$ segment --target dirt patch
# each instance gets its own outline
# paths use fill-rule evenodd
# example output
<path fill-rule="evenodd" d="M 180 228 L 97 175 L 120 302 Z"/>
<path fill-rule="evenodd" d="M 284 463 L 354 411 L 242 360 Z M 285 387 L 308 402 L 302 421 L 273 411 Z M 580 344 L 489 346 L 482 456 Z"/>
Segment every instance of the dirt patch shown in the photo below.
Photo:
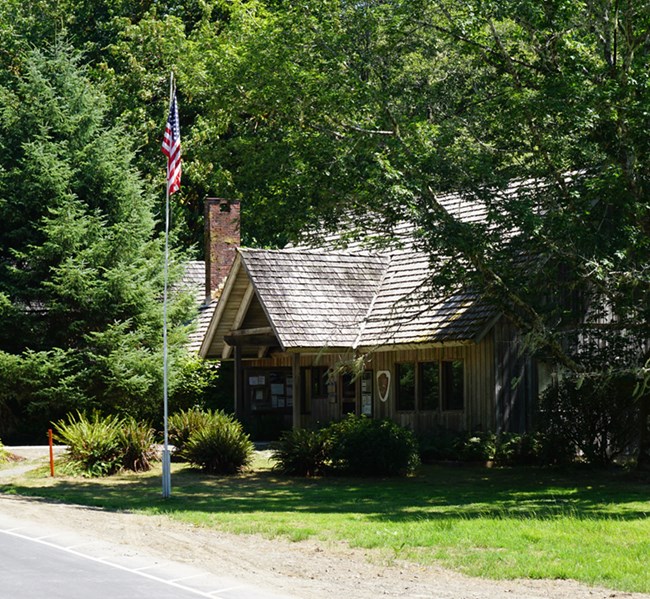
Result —
<path fill-rule="evenodd" d="M 625 593 L 588 587 L 573 581 L 522 580 L 512 581 L 495 581 L 472 578 L 438 567 L 427 567 L 404 563 L 390 563 L 378 553 L 352 549 L 343 544 L 327 544 L 311 541 L 292 543 L 281 539 L 271 540 L 255 535 L 235 535 L 176 522 L 165 517 L 110 512 L 11 496 L 0 495 L 0 511 L 6 516 L 88 536 L 90 530 L 95 539 L 122 546 L 149 556 L 188 564 L 216 575 L 234 577 L 245 583 L 271 589 L 279 593 L 302 599 L 353 597 L 357 599 L 369 599 L 379 597 L 462 599 L 495 599 L 509 596 L 524 599 L 598 599 L 612 598 L 648 599 L 650 595 Z"/>

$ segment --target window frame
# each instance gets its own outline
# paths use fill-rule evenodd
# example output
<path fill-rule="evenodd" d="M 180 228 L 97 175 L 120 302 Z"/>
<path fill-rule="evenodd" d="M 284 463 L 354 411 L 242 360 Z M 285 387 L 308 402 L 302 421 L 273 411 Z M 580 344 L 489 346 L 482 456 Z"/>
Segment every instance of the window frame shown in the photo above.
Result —
<path fill-rule="evenodd" d="M 395 408 L 397 412 L 412 412 L 416 411 L 417 405 L 417 362 L 413 361 L 407 362 L 399 362 L 395 364 L 396 375 L 395 378 Z M 401 384 L 402 377 L 401 368 L 407 366 L 411 366 L 413 369 L 413 386 L 412 397 L 407 398 L 409 399 L 408 406 L 403 406 L 404 396 L 403 386 Z"/>
<path fill-rule="evenodd" d="M 442 412 L 463 412 L 465 409 L 465 364 L 463 359 L 444 359 L 440 361 L 440 401 L 441 399 L 440 408 Z M 453 368 L 460 366 L 460 379 L 454 376 Z M 459 389 L 453 389 L 454 382 L 460 382 Z M 458 397 L 453 396 L 460 394 L 460 400 L 458 403 Z"/>
<path fill-rule="evenodd" d="M 441 403 L 441 360 L 432 360 L 430 361 L 417 362 L 417 378 L 416 399 L 418 407 L 418 411 L 423 412 L 436 412 L 440 411 Z M 424 368 L 428 366 L 433 366 L 436 373 L 435 400 L 431 406 L 425 405 L 425 395 L 424 372 Z"/>
<path fill-rule="evenodd" d="M 435 360 L 411 361 L 395 362 L 393 390 L 395 395 L 395 409 L 399 414 L 408 412 L 438 414 L 453 412 L 465 412 L 466 400 L 465 361 L 461 358 L 442 358 Z M 429 392 L 435 394 L 435 400 L 429 404 L 425 404 L 425 395 L 424 372 L 425 368 L 433 366 L 436 371 L 437 383 L 434 391 Z M 401 370 L 406 364 L 414 368 L 413 398 L 405 398 L 403 387 L 401 383 L 402 374 Z"/>

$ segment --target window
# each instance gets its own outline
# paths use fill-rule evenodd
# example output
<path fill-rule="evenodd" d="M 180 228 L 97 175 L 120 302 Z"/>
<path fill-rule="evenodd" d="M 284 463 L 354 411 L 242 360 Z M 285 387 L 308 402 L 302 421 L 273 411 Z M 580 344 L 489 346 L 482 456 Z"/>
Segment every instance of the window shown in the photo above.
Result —
<path fill-rule="evenodd" d="M 397 411 L 407 411 L 415 409 L 415 363 L 402 363 L 397 365 Z"/>
<path fill-rule="evenodd" d="M 341 376 L 341 404 L 342 414 L 356 413 L 356 382 L 351 374 L 345 374 Z"/>
<path fill-rule="evenodd" d="M 311 414 L 312 399 L 320 399 L 328 397 L 328 367 L 303 367 L 301 370 L 301 414 Z"/>
<path fill-rule="evenodd" d="M 441 361 L 441 368 L 442 409 L 448 411 L 456 411 L 464 409 L 464 366 L 462 361 Z"/>
<path fill-rule="evenodd" d="M 328 385 L 328 367 L 311 367 L 311 398 L 326 398 L 328 394 L 327 384 Z"/>
<path fill-rule="evenodd" d="M 439 408 L 440 386 L 440 370 L 438 362 L 424 362 L 418 364 L 418 372 L 419 376 L 418 383 L 418 408 L 423 411 L 432 410 L 436 410 Z"/>
<path fill-rule="evenodd" d="M 448 360 L 440 362 L 436 361 L 412 363 L 400 363 L 396 365 L 396 410 L 401 411 L 439 411 L 462 411 L 464 407 L 464 363 L 460 360 Z"/>

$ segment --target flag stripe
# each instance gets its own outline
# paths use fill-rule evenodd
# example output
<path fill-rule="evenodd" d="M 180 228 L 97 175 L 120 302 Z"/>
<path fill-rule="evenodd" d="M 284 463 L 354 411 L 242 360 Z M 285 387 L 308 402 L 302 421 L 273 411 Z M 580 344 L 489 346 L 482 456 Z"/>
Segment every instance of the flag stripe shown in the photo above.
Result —
<path fill-rule="evenodd" d="M 169 113 L 162 144 L 162 152 L 168 158 L 167 165 L 167 186 L 169 194 L 173 194 L 180 189 L 181 175 L 182 171 L 181 164 L 181 154 L 180 131 L 177 100 L 175 90 L 170 105 Z"/>

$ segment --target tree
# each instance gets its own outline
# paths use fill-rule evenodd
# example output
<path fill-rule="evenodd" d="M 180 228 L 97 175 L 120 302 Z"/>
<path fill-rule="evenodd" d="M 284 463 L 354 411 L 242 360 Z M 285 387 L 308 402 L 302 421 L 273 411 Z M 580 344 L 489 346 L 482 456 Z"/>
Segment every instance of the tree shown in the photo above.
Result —
<path fill-rule="evenodd" d="M 204 186 L 243 195 L 247 219 L 261 243 L 279 243 L 318 222 L 337 227 L 341 218 L 358 222 L 360 234 L 377 228 L 387 231 L 403 218 L 416 224 L 421 245 L 431 256 L 434 288 L 450 291 L 459 285 L 475 288 L 518 326 L 530 351 L 553 362 L 576 378 L 607 387 L 614 378 L 646 377 L 650 331 L 650 219 L 648 204 L 648 56 L 650 48 L 650 11 L 647 3 L 628 0 L 531 2 L 408 2 L 330 0 L 318 2 L 236 4 L 219 35 L 207 27 L 195 40 L 211 59 L 201 64 L 201 79 L 214 98 L 203 105 L 202 118 L 194 123 L 198 172 L 205 176 Z M 486 204 L 488 223 L 468 225 L 448 214 L 437 201 L 438 194 L 452 191 Z M 649 411 L 647 393 L 640 412 Z M 507 191 L 514 180 L 517 193 Z"/>
<path fill-rule="evenodd" d="M 240 27 L 232 61 L 218 60 L 206 66 L 220 92 L 208 118 L 222 170 L 230 167 L 230 181 L 267 221 L 288 236 L 314 220 L 338 226 L 341 217 L 358 224 L 358 235 L 378 228 L 387 231 L 400 219 L 414 222 L 421 247 L 432 257 L 432 287 L 449 291 L 460 285 L 475 289 L 519 327 L 529 351 L 554 362 L 578 382 L 588 377 L 591 385 L 609 385 L 612 379 L 647 376 L 650 305 L 649 111 L 650 10 L 647 2 L 624 0 L 465 2 L 354 2 L 332 0 L 321 2 L 268 3 L 254 15 L 256 27 Z M 444 209 L 436 198 L 449 190 L 486 205 L 487 223 L 465 224 Z M 295 229 L 277 227 L 296 213 Z M 640 407 L 648 413 L 647 393 Z"/>
<path fill-rule="evenodd" d="M 0 295 L 4 298 L 0 340 L 0 374 L 4 400 L 27 418 L 28 426 L 43 426 L 74 408 L 128 413 L 143 418 L 157 418 L 161 395 L 161 340 L 162 252 L 152 213 L 153 196 L 145 189 L 133 164 L 133 153 L 122 125 L 107 120 L 108 99 L 91 81 L 78 53 L 65 42 L 58 42 L 47 50 L 31 50 L 24 58 L 17 76 L 0 90 Z M 171 325 L 188 320 L 191 298 L 180 298 L 169 312 Z M 184 338 L 179 327 L 172 340 L 178 342 Z"/>

